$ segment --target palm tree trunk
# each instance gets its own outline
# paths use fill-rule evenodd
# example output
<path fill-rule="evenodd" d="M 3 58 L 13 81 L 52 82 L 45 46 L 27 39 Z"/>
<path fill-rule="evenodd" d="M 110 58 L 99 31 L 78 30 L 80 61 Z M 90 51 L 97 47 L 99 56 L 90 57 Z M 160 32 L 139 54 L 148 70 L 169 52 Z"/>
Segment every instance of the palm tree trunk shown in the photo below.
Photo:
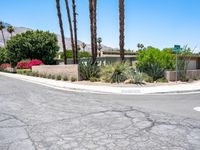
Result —
<path fill-rule="evenodd" d="M 3 31 L 3 28 L 1 31 L 4 44 L 5 48 L 6 47 L 6 43 Z"/>
<path fill-rule="evenodd" d="M 75 55 L 74 41 L 73 31 L 71 18 L 69 6 L 68 0 L 65 0 L 66 8 L 67 12 L 68 20 L 70 31 L 71 46 L 73 54 L 73 62 L 75 65 L 76 61 L 76 56 L 75 58 L 76 53 Z"/>
<path fill-rule="evenodd" d="M 63 27 L 62 17 L 60 7 L 60 0 L 56 0 L 57 13 L 59 21 L 60 30 L 61 34 L 62 43 L 64 55 L 64 63 L 66 66 L 67 62 L 66 49 L 65 39 Z"/>
<path fill-rule="evenodd" d="M 94 55 L 95 57 L 94 52 L 93 38 L 93 4 L 92 6 L 93 0 L 89 0 L 89 4 L 90 14 L 90 25 L 91 39 L 91 47 L 92 59 L 94 63 L 95 58 Z"/>
<path fill-rule="evenodd" d="M 94 41 L 94 50 L 95 60 L 97 57 L 97 31 L 96 18 L 97 14 L 96 16 L 97 6 L 97 0 L 94 0 L 94 7 L 93 12 L 94 10 L 93 14 L 94 28 L 94 37 L 93 35 Z"/>
<path fill-rule="evenodd" d="M 119 36 L 120 44 L 119 42 L 120 48 L 120 54 L 121 60 L 123 63 L 124 59 L 124 37 L 125 39 L 124 34 L 124 17 L 125 19 L 124 12 L 124 0 L 119 0 L 119 13 L 120 27 L 120 38 Z"/>
<path fill-rule="evenodd" d="M 77 23 L 76 14 L 77 16 L 76 9 L 76 4 L 75 0 L 72 0 L 73 14 L 74 22 L 73 20 L 74 24 L 74 40 L 75 54 L 75 64 L 79 63 L 78 62 L 78 50 L 77 35 Z"/>
<path fill-rule="evenodd" d="M 97 31 L 96 22 L 96 12 L 97 0 L 89 0 L 90 16 L 90 22 L 91 38 L 91 43 L 92 59 L 92 63 L 94 64 L 96 60 L 97 54 L 97 34 L 96 29 Z"/>

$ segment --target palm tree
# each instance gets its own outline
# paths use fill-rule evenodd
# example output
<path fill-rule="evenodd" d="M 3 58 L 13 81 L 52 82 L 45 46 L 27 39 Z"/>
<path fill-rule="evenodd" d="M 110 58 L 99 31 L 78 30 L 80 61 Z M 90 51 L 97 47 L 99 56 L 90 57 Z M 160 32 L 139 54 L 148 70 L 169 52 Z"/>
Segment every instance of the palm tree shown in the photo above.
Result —
<path fill-rule="evenodd" d="M 4 44 L 5 47 L 6 45 L 6 43 L 4 35 L 3 30 L 5 27 L 2 21 L 0 21 L 0 31 L 1 31 Z"/>
<path fill-rule="evenodd" d="M 71 46 L 73 54 L 73 61 L 74 65 L 76 63 L 75 59 L 76 60 L 75 54 L 74 41 L 73 31 L 71 17 L 69 5 L 68 0 L 65 0 L 66 7 L 68 19 L 69 26 L 70 32 Z"/>
<path fill-rule="evenodd" d="M 97 4 L 97 0 L 89 0 L 90 17 L 90 23 L 91 39 L 91 43 L 92 59 L 92 63 L 94 64 L 96 60 L 97 54 L 97 34 L 96 30 L 97 32 L 96 19 Z"/>
<path fill-rule="evenodd" d="M 76 14 L 77 16 L 76 9 L 76 1 L 74 0 L 72 0 L 73 15 L 74 21 L 73 19 L 74 25 L 74 44 L 75 54 L 74 52 L 75 56 L 75 64 L 79 63 L 78 62 L 78 50 L 77 35 L 77 23 Z"/>
<path fill-rule="evenodd" d="M 86 45 L 87 44 L 83 42 L 81 45 L 81 46 L 83 49 L 83 51 L 85 51 Z"/>
<path fill-rule="evenodd" d="M 63 27 L 62 17 L 60 7 L 60 0 L 56 0 L 57 13 L 59 21 L 60 30 L 61 34 L 62 43 L 64 55 L 64 63 L 66 66 L 67 62 L 66 47 L 65 40 L 65 39 Z"/>
<path fill-rule="evenodd" d="M 119 0 L 119 15 L 120 29 L 120 35 L 119 39 L 120 43 L 119 41 L 120 49 L 120 53 L 121 61 L 124 61 L 124 38 L 125 40 L 124 31 L 124 21 L 125 17 L 124 12 L 124 0 Z"/>
<path fill-rule="evenodd" d="M 102 44 L 102 38 L 100 36 L 97 40 L 98 45 L 98 49 L 99 57 L 101 56 L 101 51 L 102 47 L 101 42 Z"/>
<path fill-rule="evenodd" d="M 11 35 L 11 39 L 12 38 L 12 34 L 14 31 L 14 27 L 13 26 L 9 26 L 8 25 L 7 30 Z"/>

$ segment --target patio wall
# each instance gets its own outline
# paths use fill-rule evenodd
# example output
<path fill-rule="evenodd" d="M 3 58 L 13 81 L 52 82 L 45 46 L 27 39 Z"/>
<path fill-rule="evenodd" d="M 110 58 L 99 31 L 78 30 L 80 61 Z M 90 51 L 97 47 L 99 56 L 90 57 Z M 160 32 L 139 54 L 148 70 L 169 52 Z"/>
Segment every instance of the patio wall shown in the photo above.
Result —
<path fill-rule="evenodd" d="M 56 75 L 66 75 L 70 80 L 73 76 L 74 77 L 79 81 L 81 80 L 80 77 L 79 66 L 77 65 L 43 65 L 39 66 L 34 66 L 32 67 L 32 71 L 38 72 L 41 73 Z"/>
<path fill-rule="evenodd" d="M 187 78 L 192 79 L 200 79 L 200 69 L 196 70 L 188 70 L 187 73 Z M 169 81 L 176 81 L 176 71 L 165 71 L 165 78 Z"/>

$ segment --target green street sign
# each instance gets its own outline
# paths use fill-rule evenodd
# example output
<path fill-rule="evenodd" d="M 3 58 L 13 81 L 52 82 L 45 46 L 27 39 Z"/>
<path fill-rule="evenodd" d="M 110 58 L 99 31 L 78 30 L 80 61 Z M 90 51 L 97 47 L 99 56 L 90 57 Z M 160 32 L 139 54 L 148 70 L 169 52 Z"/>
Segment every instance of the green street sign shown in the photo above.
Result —
<path fill-rule="evenodd" d="M 173 52 L 180 52 L 182 49 L 180 45 L 174 45 Z"/>

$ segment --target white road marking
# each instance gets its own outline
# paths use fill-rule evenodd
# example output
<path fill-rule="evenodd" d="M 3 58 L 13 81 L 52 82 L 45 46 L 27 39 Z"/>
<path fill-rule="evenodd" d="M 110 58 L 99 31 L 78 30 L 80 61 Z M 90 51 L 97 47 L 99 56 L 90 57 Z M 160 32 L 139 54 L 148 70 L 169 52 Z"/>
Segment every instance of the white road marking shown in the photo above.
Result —
<path fill-rule="evenodd" d="M 195 109 L 193 110 L 200 112 L 200 107 L 196 107 L 192 109 Z"/>

